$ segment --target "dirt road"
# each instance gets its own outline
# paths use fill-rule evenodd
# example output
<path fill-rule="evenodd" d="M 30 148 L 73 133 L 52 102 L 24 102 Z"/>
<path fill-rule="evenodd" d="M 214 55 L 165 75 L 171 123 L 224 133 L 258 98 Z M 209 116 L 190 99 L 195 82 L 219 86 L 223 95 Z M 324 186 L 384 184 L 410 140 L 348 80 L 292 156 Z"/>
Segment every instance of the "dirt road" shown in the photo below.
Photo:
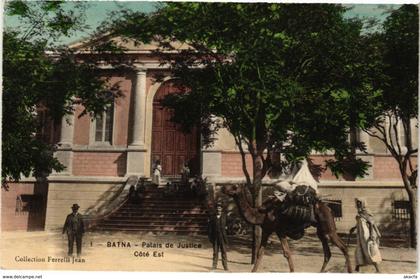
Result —
<path fill-rule="evenodd" d="M 119 233 L 108 233 L 90 232 L 85 234 L 81 258 L 67 257 L 67 241 L 64 235 L 57 231 L 48 232 L 2 232 L 1 237 L 1 246 L 0 250 L 1 268 L 6 269 L 28 269 L 101 271 L 171 271 L 208 272 L 211 266 L 212 256 L 212 248 L 206 237 L 200 236 L 193 237 L 164 235 L 160 236 Z M 315 237 L 306 236 L 298 241 L 290 241 L 296 272 L 319 272 L 323 261 L 322 247 Z M 382 247 L 381 252 L 384 260 L 381 264 L 382 273 L 416 273 L 416 250 L 402 247 Z M 231 237 L 228 255 L 230 272 L 247 272 L 251 271 L 250 258 L 250 243 L 246 238 Z M 261 272 L 289 272 L 287 262 L 282 253 L 279 241 L 273 237 L 270 242 L 260 269 Z M 344 258 L 338 248 L 332 247 L 332 257 L 326 272 L 345 272 Z M 361 272 L 365 273 L 374 272 L 374 267 L 364 267 Z M 354 253 L 354 246 L 350 246 L 350 254 L 353 261 Z M 223 272 L 220 262 L 218 272 Z"/>

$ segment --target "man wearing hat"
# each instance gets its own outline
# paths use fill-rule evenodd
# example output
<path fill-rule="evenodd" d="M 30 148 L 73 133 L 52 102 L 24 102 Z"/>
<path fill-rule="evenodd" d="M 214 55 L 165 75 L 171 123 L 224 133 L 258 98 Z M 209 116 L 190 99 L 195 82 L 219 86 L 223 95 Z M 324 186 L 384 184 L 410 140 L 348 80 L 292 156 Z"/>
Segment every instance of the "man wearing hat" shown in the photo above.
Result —
<path fill-rule="evenodd" d="M 210 241 L 213 245 L 213 261 L 212 270 L 217 268 L 219 249 L 222 257 L 222 263 L 224 270 L 228 270 L 226 250 L 227 243 L 226 222 L 226 213 L 223 204 L 221 200 L 219 200 L 216 205 L 216 209 L 211 203 L 209 206 L 209 211 L 210 215 L 209 222 L 209 227 L 208 236 Z"/>
<path fill-rule="evenodd" d="M 63 229 L 63 234 L 67 231 L 68 241 L 68 256 L 72 256 L 73 252 L 74 240 L 76 240 L 77 256 L 80 256 L 81 252 L 82 244 L 82 238 L 84 231 L 84 226 L 83 219 L 82 215 L 78 213 L 79 205 L 77 204 L 73 204 L 72 208 L 72 213 L 67 216 Z"/>

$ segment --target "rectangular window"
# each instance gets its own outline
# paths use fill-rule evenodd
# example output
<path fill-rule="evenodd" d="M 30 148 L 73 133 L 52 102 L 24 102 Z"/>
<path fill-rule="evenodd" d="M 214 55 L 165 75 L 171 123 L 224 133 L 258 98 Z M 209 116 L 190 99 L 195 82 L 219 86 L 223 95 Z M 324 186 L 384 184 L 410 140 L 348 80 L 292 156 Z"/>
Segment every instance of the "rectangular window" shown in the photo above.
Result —
<path fill-rule="evenodd" d="M 343 217 L 342 212 L 342 200 L 326 200 L 325 202 L 331 210 L 335 220 L 338 221 Z"/>
<path fill-rule="evenodd" d="M 96 117 L 96 126 L 95 137 L 95 141 L 99 142 L 103 141 L 103 115 L 101 115 Z"/>
<path fill-rule="evenodd" d="M 112 111 L 110 110 L 105 113 L 105 122 L 104 127 L 105 125 L 104 132 L 104 141 L 108 142 L 112 142 L 112 135 L 113 117 L 113 107 L 112 109 L 111 107 Z"/>
<path fill-rule="evenodd" d="M 113 124 L 113 113 L 114 107 L 113 105 L 103 112 L 98 116 L 96 117 L 95 134 L 95 142 L 101 142 L 112 143 L 112 136 L 113 130 L 112 132 Z"/>
<path fill-rule="evenodd" d="M 393 210 L 392 215 L 393 219 L 398 220 L 408 220 L 410 219 L 410 215 L 409 211 L 410 207 L 410 202 L 406 200 L 395 200 L 393 203 Z"/>

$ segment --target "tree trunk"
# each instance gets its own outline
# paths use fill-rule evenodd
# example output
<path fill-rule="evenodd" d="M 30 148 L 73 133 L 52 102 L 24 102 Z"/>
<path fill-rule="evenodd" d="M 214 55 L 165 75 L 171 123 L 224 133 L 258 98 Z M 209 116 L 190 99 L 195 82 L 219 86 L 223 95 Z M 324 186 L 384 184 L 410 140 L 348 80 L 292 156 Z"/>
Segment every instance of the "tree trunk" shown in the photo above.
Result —
<path fill-rule="evenodd" d="M 262 205 L 262 190 L 263 166 L 263 162 L 257 151 L 257 154 L 252 154 L 254 172 L 253 179 L 252 192 L 251 190 L 253 201 L 253 207 L 256 208 Z M 253 265 L 256 261 L 259 248 L 261 242 L 262 234 L 262 230 L 260 226 L 253 226 L 252 251 L 252 255 L 251 262 Z"/>
<path fill-rule="evenodd" d="M 412 248 L 416 248 L 417 246 L 417 198 L 415 194 L 414 194 L 412 198 L 410 198 L 410 237 L 411 241 L 410 243 Z"/>
<path fill-rule="evenodd" d="M 255 264 L 259 248 L 261 242 L 262 234 L 262 230 L 261 226 L 257 225 L 253 225 L 252 244 L 252 253 L 251 264 Z M 257 196 L 254 200 L 254 207 L 257 207 L 262 205 L 262 189 L 260 186 L 258 191 Z"/>
<path fill-rule="evenodd" d="M 405 189 L 406 189 L 409 199 L 409 203 L 410 207 L 409 209 L 410 217 L 410 247 L 415 248 L 416 248 L 417 244 L 417 196 L 416 189 L 415 185 L 412 185 L 410 181 L 409 176 L 407 173 L 407 169 L 408 161 L 403 161 L 401 162 L 397 160 L 400 166 L 400 171 Z"/>
<path fill-rule="evenodd" d="M 416 192 L 412 186 L 408 186 L 412 189 L 407 189 L 409 199 L 410 207 L 409 211 L 410 215 L 410 247 L 412 248 L 416 248 L 417 246 L 417 199 Z"/>

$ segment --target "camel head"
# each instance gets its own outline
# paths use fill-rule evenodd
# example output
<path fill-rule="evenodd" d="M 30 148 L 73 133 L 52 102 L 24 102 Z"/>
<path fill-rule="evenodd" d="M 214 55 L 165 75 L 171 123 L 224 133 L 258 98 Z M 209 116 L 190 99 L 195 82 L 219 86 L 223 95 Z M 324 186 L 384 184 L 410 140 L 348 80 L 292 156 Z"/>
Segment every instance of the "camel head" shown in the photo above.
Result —
<path fill-rule="evenodd" d="M 235 184 L 233 185 L 224 185 L 221 190 L 222 192 L 223 193 L 227 195 L 232 197 L 238 195 L 242 190 L 241 186 L 239 184 Z"/>

